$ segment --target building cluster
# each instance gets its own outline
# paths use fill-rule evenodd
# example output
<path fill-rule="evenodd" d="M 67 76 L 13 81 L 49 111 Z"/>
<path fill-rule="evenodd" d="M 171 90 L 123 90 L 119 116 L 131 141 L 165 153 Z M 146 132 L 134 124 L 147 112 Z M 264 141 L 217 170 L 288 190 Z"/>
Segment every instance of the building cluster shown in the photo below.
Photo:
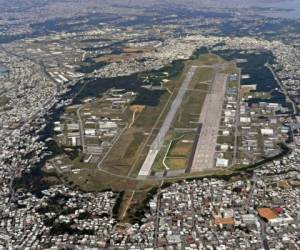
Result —
<path fill-rule="evenodd" d="M 162 249 L 167 246 L 179 249 L 242 249 L 261 248 L 266 244 L 272 249 L 295 248 L 300 247 L 299 223 L 300 219 L 298 199 L 299 200 L 300 161 L 299 136 L 294 135 L 295 144 L 292 153 L 255 170 L 250 179 L 241 178 L 230 182 L 216 179 L 206 179 L 180 183 L 161 189 L 149 204 L 149 208 L 141 225 L 117 225 L 112 212 L 117 199 L 112 192 L 88 193 L 72 190 L 64 186 L 53 186 L 38 195 L 25 190 L 14 190 L 14 180 L 35 166 L 51 153 L 43 141 L 39 141 L 39 133 L 46 125 L 45 115 L 55 106 L 60 107 L 66 104 L 62 99 L 62 95 L 68 92 L 70 86 L 84 77 L 116 77 L 154 69 L 158 69 L 171 62 L 189 58 L 198 47 L 222 44 L 217 49 L 270 50 L 275 58 L 275 62 L 267 66 L 277 74 L 278 80 L 292 105 L 295 114 L 300 104 L 299 77 L 299 48 L 276 41 L 271 42 L 264 40 L 247 37 L 234 38 L 193 35 L 174 39 L 167 32 L 160 36 L 160 30 L 147 29 L 137 32 L 124 29 L 104 29 L 55 34 L 3 45 L 0 52 L 1 63 L 9 70 L 0 76 L 0 219 L 0 246 L 7 249 L 45 249 L 55 246 L 59 248 L 77 246 L 110 249 L 143 249 L 150 248 Z M 291 128 L 281 125 L 286 119 L 276 115 L 276 111 L 282 108 L 276 104 L 260 103 L 256 106 L 241 105 L 239 120 L 234 112 L 237 106 L 237 89 L 227 89 L 227 101 L 224 122 L 234 127 L 239 123 L 242 128 L 242 147 L 245 153 L 244 158 L 252 159 L 252 152 L 270 156 L 276 153 L 275 145 L 282 136 L 283 140 Z M 111 146 L 113 139 L 103 140 L 103 138 L 115 138 L 124 124 L 114 118 L 102 114 L 94 115 L 84 105 L 77 107 L 74 115 L 66 119 L 66 123 L 55 123 L 55 130 L 61 134 L 61 140 L 69 147 L 82 146 L 86 154 L 86 162 L 94 161 L 95 151 L 99 152 L 102 146 Z M 123 42 L 132 47 L 145 49 L 144 53 L 132 52 L 127 47 L 127 55 L 120 59 L 110 58 L 106 61 L 106 66 L 96 64 L 103 53 L 108 54 L 119 48 L 114 46 Z M 109 112 L 116 110 L 122 111 L 125 104 L 131 97 L 114 93 L 109 97 Z M 232 149 L 229 143 L 225 142 L 220 145 L 222 153 L 219 160 L 220 167 L 227 165 L 225 152 Z M 27 23 L 23 31 L 10 29 L 12 35 L 29 32 Z M 154 37 L 154 42 L 146 44 L 143 38 L 150 35 Z M 55 158 L 52 165 L 64 165 L 62 159 Z M 222 133 L 233 135 L 235 130 L 227 128 Z M 294 126 L 299 127 L 299 117 Z M 30 23 L 37 17 L 28 18 Z M 99 48 L 95 47 L 99 42 Z"/>
<path fill-rule="evenodd" d="M 244 77 L 236 73 L 229 76 L 228 82 L 226 90 L 220 129 L 217 141 L 218 143 L 216 154 L 217 154 L 216 167 L 226 167 L 238 164 L 243 165 L 247 165 L 255 163 L 267 157 L 272 157 L 281 153 L 280 145 L 288 140 L 291 129 L 290 125 L 291 121 L 287 115 L 282 113 L 288 110 L 279 103 L 265 102 L 261 102 L 249 104 L 248 101 L 251 100 L 252 96 L 261 92 L 255 92 L 257 85 L 238 85 L 239 77 Z"/>
<path fill-rule="evenodd" d="M 60 94 L 64 92 L 59 86 L 48 77 L 42 65 L 24 56 L 15 53 L 16 51 L 8 49 L 9 46 L 3 46 L 1 53 L 1 61 L 6 68 L 7 74 L 0 79 L 1 85 L 0 126 L 0 159 L 1 193 L 0 198 L 2 206 L 9 206 L 15 200 L 14 183 L 15 179 L 21 176 L 24 172 L 28 171 L 39 163 L 47 156 L 51 154 L 45 145 L 45 142 L 39 139 L 39 132 L 43 130 L 46 126 L 46 120 L 44 117 L 49 111 L 60 99 Z"/>
<path fill-rule="evenodd" d="M 220 179 L 209 179 L 195 180 L 172 185 L 166 188 L 162 188 L 158 193 L 149 203 L 149 211 L 146 215 L 146 219 L 138 231 L 135 225 L 123 230 L 123 237 L 120 241 L 121 234 L 117 237 L 118 241 L 114 240 L 114 234 L 111 240 L 116 246 L 132 249 L 145 249 L 152 245 L 158 249 L 169 247 L 173 249 L 262 249 L 266 247 L 273 249 L 291 248 L 296 249 L 300 247 L 299 222 L 300 215 L 298 201 L 300 197 L 299 185 L 300 181 L 299 163 L 300 159 L 300 149 L 299 144 L 292 153 L 256 169 L 248 177 L 234 178 L 230 182 Z"/>
<path fill-rule="evenodd" d="M 102 98 L 89 98 L 85 100 L 83 104 L 69 106 L 66 113 L 63 115 L 61 120 L 54 122 L 55 140 L 61 145 L 65 147 L 70 151 L 81 146 L 83 155 L 83 162 L 98 164 L 105 156 L 128 125 L 123 119 L 124 113 L 135 96 L 135 92 L 127 92 L 122 89 L 113 89 L 103 94 Z M 60 160 L 62 158 L 60 157 L 54 159 L 53 164 L 47 164 L 47 169 L 49 170 L 55 167 L 52 165 L 58 165 L 61 170 L 58 172 L 70 170 L 69 164 L 62 164 L 65 162 L 61 161 L 59 165 L 56 159 Z M 72 171 L 77 173 L 78 169 L 72 170 Z"/>
<path fill-rule="evenodd" d="M 114 62 L 102 68 L 95 74 L 99 77 L 115 76 L 128 75 L 136 73 L 141 71 L 145 71 L 154 69 L 158 69 L 174 61 L 179 60 L 187 59 L 191 57 L 196 48 L 198 48 L 200 43 L 201 48 L 201 41 L 197 41 L 189 40 L 186 38 L 171 38 L 166 40 L 162 43 L 158 43 L 152 51 L 144 53 L 139 56 L 132 58 L 124 64 L 124 62 Z M 142 60 L 146 58 L 148 60 Z"/>
<path fill-rule="evenodd" d="M 113 208 L 116 203 L 116 196 L 113 192 L 91 193 L 84 193 L 72 190 L 64 186 L 54 186 L 42 192 L 42 196 L 36 196 L 25 190 L 20 190 L 15 193 L 16 201 L 11 208 L 7 207 L 7 203 L 2 203 L 0 244 L 4 247 L 13 247 L 21 249 L 40 249 L 85 246 L 109 249 L 155 249 L 162 249 L 166 247 L 192 249 L 258 249 L 267 245 L 270 249 L 295 248 L 300 247 L 299 222 L 300 217 L 298 200 L 300 196 L 299 186 L 300 182 L 300 136 L 296 134 L 295 147 L 292 153 L 256 169 L 247 177 L 234 178 L 230 182 L 220 179 L 206 179 L 187 181 L 160 189 L 150 202 L 141 225 L 117 225 L 113 213 Z M 282 239 L 279 243 L 278 238 Z"/>
<path fill-rule="evenodd" d="M 8 76 L 1 79 L 1 91 L 4 95 L 7 101 L 0 107 L 1 117 L 0 128 L 15 128 L 28 119 L 34 119 L 36 114 L 37 113 L 45 111 L 54 104 L 57 94 L 57 89 L 55 84 L 45 78 L 41 66 L 30 61 L 24 58 L 23 59 L 9 53 L 2 52 L 2 60 L 8 69 Z"/>
<path fill-rule="evenodd" d="M 77 245 L 102 248 L 106 246 L 115 221 L 113 217 L 113 208 L 116 202 L 116 194 L 111 192 L 93 193 L 87 193 L 71 190 L 64 186 L 54 186 L 41 192 L 43 197 L 39 198 L 23 190 L 16 193 L 17 202 L 13 206 L 14 209 L 3 208 L 1 215 L 0 245 L 6 249 L 46 249 L 56 245 L 60 247 L 68 247 L 73 245 Z M 0 204 L 4 206 L 7 204 Z"/>
<path fill-rule="evenodd" d="M 289 124 L 289 120 L 285 115 L 281 116 L 275 113 L 282 108 L 280 104 L 276 103 L 268 103 L 262 102 L 248 106 L 244 101 L 240 107 L 240 108 L 241 145 L 240 150 L 243 155 L 243 161 L 242 163 L 247 165 L 251 163 L 254 163 L 265 157 L 271 157 L 279 154 L 281 150 L 280 148 L 280 144 L 288 140 L 290 130 L 290 126 L 285 124 Z"/>
<path fill-rule="evenodd" d="M 238 108 L 240 104 L 239 95 L 239 82 L 240 74 L 234 73 L 229 76 L 225 94 L 225 100 L 223 106 L 222 116 L 221 121 L 219 135 L 217 141 L 217 152 L 216 167 L 227 167 L 233 165 L 237 163 L 237 155 L 236 153 L 239 145 L 237 140 L 238 132 L 238 120 L 239 116 Z"/>

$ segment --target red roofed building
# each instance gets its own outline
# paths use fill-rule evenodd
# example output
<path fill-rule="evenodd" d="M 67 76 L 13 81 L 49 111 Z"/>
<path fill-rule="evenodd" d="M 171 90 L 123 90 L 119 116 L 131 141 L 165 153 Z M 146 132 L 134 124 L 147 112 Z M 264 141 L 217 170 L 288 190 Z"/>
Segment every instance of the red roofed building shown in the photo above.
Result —
<path fill-rule="evenodd" d="M 278 214 L 283 214 L 284 213 L 284 209 L 280 207 L 275 207 L 277 208 L 273 208 L 273 211 L 277 213 Z"/>

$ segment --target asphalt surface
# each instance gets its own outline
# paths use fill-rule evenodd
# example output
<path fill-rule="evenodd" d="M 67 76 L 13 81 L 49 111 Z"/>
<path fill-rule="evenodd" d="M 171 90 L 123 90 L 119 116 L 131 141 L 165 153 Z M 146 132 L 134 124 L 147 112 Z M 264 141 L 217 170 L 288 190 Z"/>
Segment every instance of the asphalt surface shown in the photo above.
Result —
<path fill-rule="evenodd" d="M 80 112 L 81 112 L 81 110 L 86 106 L 84 105 L 80 107 L 79 107 L 76 112 L 78 119 L 79 123 L 80 137 L 82 147 L 83 151 L 83 154 L 87 153 L 86 152 L 85 138 L 84 135 L 84 127 Z"/>
<path fill-rule="evenodd" d="M 176 97 L 173 102 L 169 111 L 156 137 L 150 147 L 150 149 L 146 158 L 138 175 L 141 176 L 147 176 L 150 174 L 152 166 L 158 153 L 162 147 L 164 142 L 164 139 L 171 126 L 172 121 L 173 121 L 178 110 L 182 103 L 183 98 L 195 73 L 197 68 L 199 67 L 195 66 L 191 66 L 191 67 L 184 80 L 180 88 Z"/>
<path fill-rule="evenodd" d="M 233 160 L 233 164 L 236 164 L 237 157 L 238 141 L 239 130 L 238 129 L 240 125 L 240 103 L 241 99 L 240 95 L 240 91 L 238 91 L 237 100 L 236 114 L 235 121 L 234 141 L 234 147 Z M 237 89 L 240 89 L 241 77 L 241 69 L 239 69 L 239 74 L 238 72 L 239 78 L 239 88 Z"/>
<path fill-rule="evenodd" d="M 202 126 L 202 124 L 199 124 L 197 128 L 196 134 L 193 145 L 191 154 L 189 159 L 188 166 L 185 171 L 186 173 L 190 173 L 192 169 L 194 157 L 196 152 L 197 147 L 201 132 Z"/>
<path fill-rule="evenodd" d="M 202 127 L 199 139 L 194 157 L 192 168 L 192 172 L 197 172 L 211 169 L 215 167 L 215 148 L 216 150 L 218 131 L 222 113 L 222 107 L 223 105 L 228 75 L 221 73 L 217 73 L 213 82 L 210 93 L 206 97 L 202 109 L 200 116 L 199 121 L 202 125 Z"/>

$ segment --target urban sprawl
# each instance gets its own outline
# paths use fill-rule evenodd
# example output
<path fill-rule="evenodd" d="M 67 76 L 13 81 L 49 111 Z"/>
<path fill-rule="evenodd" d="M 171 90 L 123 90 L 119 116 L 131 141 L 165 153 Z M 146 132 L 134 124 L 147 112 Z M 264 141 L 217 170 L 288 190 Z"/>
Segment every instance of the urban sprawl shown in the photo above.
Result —
<path fill-rule="evenodd" d="M 300 249 L 300 47 L 281 39 L 270 39 L 252 35 L 244 36 L 230 36 L 204 32 L 190 32 L 188 27 L 185 34 L 170 35 L 179 26 L 158 24 L 154 27 L 135 28 L 109 25 L 103 23 L 98 27 L 79 30 L 55 32 L 1 44 L 0 61 L 0 249 L 225 249 Z M 70 180 L 34 188 L 32 182 L 27 189 L 20 184 L 25 176 L 30 179 L 36 171 L 47 175 L 47 180 L 62 175 L 75 176 L 82 185 L 81 175 L 89 168 L 108 174 L 107 158 L 124 132 L 132 127 L 148 106 L 134 103 L 139 94 L 135 91 L 108 85 L 100 94 L 93 95 L 93 90 L 78 102 L 80 94 L 86 83 L 102 79 L 115 79 L 152 72 L 159 72 L 179 61 L 184 62 L 194 57 L 203 48 L 209 54 L 219 54 L 236 51 L 245 55 L 257 55 L 269 52 L 273 60 L 264 64 L 278 85 L 278 91 L 284 96 L 285 104 L 270 100 L 272 92 L 257 92 L 257 82 L 239 83 L 253 77 L 241 71 L 217 75 L 225 77 L 226 83 L 219 104 L 220 117 L 212 118 L 221 120 L 214 133 L 234 141 L 216 141 L 211 147 L 218 146 L 212 157 L 212 168 L 191 163 L 192 168 L 188 171 L 184 168 L 177 170 L 157 167 L 153 162 L 147 165 L 146 173 L 110 173 L 114 177 L 140 183 L 151 181 L 157 182 L 149 197 L 143 200 L 144 204 L 139 221 L 122 220 L 133 206 L 132 198 L 138 191 L 132 187 L 132 197 L 121 204 L 122 192 L 111 190 L 110 186 L 100 191 L 81 190 Z M 168 91 L 169 74 L 164 72 L 160 84 L 152 84 L 147 75 L 137 91 Z M 10 35 L 18 35 L 19 30 L 29 32 L 28 27 L 10 28 Z M 71 156 L 78 151 L 82 154 L 82 161 L 75 164 Z M 248 61 L 234 57 L 236 67 L 242 67 Z M 64 153 L 56 153 L 48 146 L 52 143 Z M 148 142 L 148 150 L 159 147 Z M 207 24 L 221 21 L 208 19 Z M 212 171 L 202 176 L 201 170 Z M 125 212 L 120 217 L 118 209 Z M 250 105 L 254 99 L 262 99 Z M 198 152 L 196 142 L 194 154 Z M 182 143 L 192 143 L 188 139 Z M 169 146 L 161 145 L 160 149 Z"/>

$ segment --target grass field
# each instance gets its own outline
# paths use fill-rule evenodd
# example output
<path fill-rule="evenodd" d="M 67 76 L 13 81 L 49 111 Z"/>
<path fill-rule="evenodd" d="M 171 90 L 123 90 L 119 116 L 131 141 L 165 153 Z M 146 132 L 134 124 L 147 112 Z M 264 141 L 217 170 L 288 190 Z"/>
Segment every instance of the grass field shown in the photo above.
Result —
<path fill-rule="evenodd" d="M 234 136 L 218 136 L 217 143 L 221 144 L 225 144 L 234 145 Z"/>
<path fill-rule="evenodd" d="M 5 105 L 9 102 L 9 98 L 8 98 L 5 96 L 1 96 L 0 99 L 0 107 Z"/>
<path fill-rule="evenodd" d="M 139 180 L 128 178 L 121 178 L 112 174 L 103 172 L 96 169 L 84 169 L 78 174 L 70 173 L 64 176 L 65 181 L 73 186 L 89 192 L 105 190 L 122 191 L 130 191 L 134 190 L 145 191 L 159 184 L 159 181 L 151 180 Z"/>
<path fill-rule="evenodd" d="M 99 145 L 99 139 L 96 137 L 86 137 L 86 139 L 85 140 L 87 145 Z"/>
<path fill-rule="evenodd" d="M 187 143 L 183 143 L 181 140 L 180 142 L 178 142 L 171 148 L 169 152 L 168 157 L 184 157 L 188 156 L 191 151 L 192 147 L 192 143 L 191 142 Z"/>
<path fill-rule="evenodd" d="M 199 91 L 208 92 L 210 88 L 210 84 L 208 83 L 196 83 L 194 86 L 194 90 L 197 91 Z"/>
<path fill-rule="evenodd" d="M 184 97 L 183 100 L 182 104 L 178 111 L 174 122 L 172 126 L 174 128 L 196 128 L 203 104 L 205 99 L 206 93 L 202 92 L 188 91 Z"/>
<path fill-rule="evenodd" d="M 167 158 L 166 160 L 166 164 L 169 168 L 171 170 L 185 169 L 187 167 L 188 159 L 184 158 Z"/>
<path fill-rule="evenodd" d="M 126 159 L 134 157 L 136 153 L 137 152 L 140 145 L 141 141 L 143 141 L 145 136 L 144 135 L 142 132 L 136 132 L 133 134 L 133 138 L 130 143 L 126 150 L 125 155 L 124 153 L 124 158 Z"/>
<path fill-rule="evenodd" d="M 165 141 L 162 149 L 159 153 L 155 161 L 153 166 L 153 170 L 158 171 L 171 170 L 186 169 L 188 165 L 188 161 L 192 150 L 193 142 L 195 136 L 195 132 L 176 132 L 174 131 L 169 133 Z"/>
<path fill-rule="evenodd" d="M 190 85 L 190 88 L 193 89 L 199 89 L 198 85 L 201 84 L 209 85 L 212 81 L 215 71 L 216 70 L 212 68 L 208 68 L 204 67 L 205 68 L 199 68 L 197 69 L 195 74 Z"/>

